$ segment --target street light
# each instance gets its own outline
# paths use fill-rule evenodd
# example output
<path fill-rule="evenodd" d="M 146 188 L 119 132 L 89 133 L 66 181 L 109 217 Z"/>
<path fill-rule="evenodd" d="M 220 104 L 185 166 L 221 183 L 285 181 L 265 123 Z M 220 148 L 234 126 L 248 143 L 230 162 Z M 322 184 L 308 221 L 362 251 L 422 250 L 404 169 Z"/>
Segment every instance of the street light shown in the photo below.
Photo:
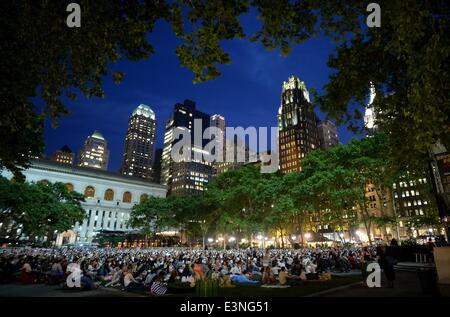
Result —
<path fill-rule="evenodd" d="M 236 240 L 235 237 L 230 237 L 228 240 L 228 242 L 234 242 Z"/>
<path fill-rule="evenodd" d="M 257 238 L 258 240 L 262 240 L 263 238 L 263 236 L 262 235 L 258 235 Z"/>
<path fill-rule="evenodd" d="M 208 242 L 211 243 L 214 241 L 213 238 L 208 238 Z"/>
<path fill-rule="evenodd" d="M 291 238 L 292 240 L 296 240 L 296 236 L 294 235 L 292 235 Z"/>
<path fill-rule="evenodd" d="M 247 241 L 244 237 L 242 240 L 241 238 L 241 243 L 246 243 Z"/>

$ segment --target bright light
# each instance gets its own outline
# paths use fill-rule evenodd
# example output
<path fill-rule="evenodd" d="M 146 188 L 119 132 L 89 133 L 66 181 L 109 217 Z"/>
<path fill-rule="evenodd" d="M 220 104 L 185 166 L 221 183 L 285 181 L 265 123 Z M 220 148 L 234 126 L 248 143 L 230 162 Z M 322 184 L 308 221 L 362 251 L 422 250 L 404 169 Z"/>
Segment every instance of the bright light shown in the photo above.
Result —
<path fill-rule="evenodd" d="M 307 239 L 310 239 L 311 238 L 311 234 L 309 233 L 307 233 L 303 236 Z"/>
<path fill-rule="evenodd" d="M 292 235 L 291 239 L 294 240 L 296 240 L 296 236 L 294 235 Z"/>
<path fill-rule="evenodd" d="M 362 232 L 358 230 L 358 231 L 355 232 L 356 235 L 360 237 L 364 234 Z"/>
<path fill-rule="evenodd" d="M 208 242 L 211 243 L 214 241 L 213 238 L 208 238 Z"/>
<path fill-rule="evenodd" d="M 344 236 L 343 232 L 342 234 L 341 232 L 340 237 L 343 238 Z"/>
<path fill-rule="evenodd" d="M 224 241 L 224 238 L 223 237 L 219 237 L 218 240 L 220 241 Z"/>
<path fill-rule="evenodd" d="M 263 236 L 262 235 L 258 235 L 257 238 L 258 240 L 262 240 L 263 238 Z"/>
<path fill-rule="evenodd" d="M 235 237 L 230 237 L 228 240 L 228 242 L 234 242 L 236 240 Z"/>
<path fill-rule="evenodd" d="M 264 241 L 265 239 L 267 242 L 268 238 L 269 237 L 264 237 Z"/>
<path fill-rule="evenodd" d="M 241 238 L 241 243 L 246 243 L 247 241 L 244 237 L 242 240 Z"/>
<path fill-rule="evenodd" d="M 431 228 L 430 228 L 427 230 L 431 233 L 433 233 L 433 229 Z"/>

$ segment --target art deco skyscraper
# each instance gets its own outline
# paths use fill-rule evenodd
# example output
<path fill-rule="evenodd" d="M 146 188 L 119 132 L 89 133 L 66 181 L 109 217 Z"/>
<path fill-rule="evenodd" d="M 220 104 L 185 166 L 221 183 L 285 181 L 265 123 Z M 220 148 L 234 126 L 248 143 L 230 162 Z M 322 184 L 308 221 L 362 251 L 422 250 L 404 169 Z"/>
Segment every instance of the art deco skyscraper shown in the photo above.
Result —
<path fill-rule="evenodd" d="M 78 165 L 85 167 L 97 168 L 107 170 L 109 157 L 109 151 L 107 147 L 107 142 L 99 131 L 95 131 L 91 136 L 88 136 L 84 143 L 83 148 L 80 150 L 78 160 Z"/>
<path fill-rule="evenodd" d="M 128 121 L 128 129 L 126 134 L 122 165 L 120 169 L 120 173 L 126 175 L 138 177 L 151 180 L 153 175 L 154 149 L 155 145 L 156 123 L 155 114 L 151 108 L 141 103 L 133 112 Z"/>
<path fill-rule="evenodd" d="M 318 118 L 313 109 L 309 97 L 309 93 L 306 88 L 305 83 L 295 76 L 290 76 L 287 81 L 283 81 L 281 103 L 278 113 L 279 137 L 279 158 L 280 170 L 285 173 L 301 171 L 301 166 L 300 161 L 304 158 L 306 154 L 318 148 L 320 144 L 318 130 Z"/>

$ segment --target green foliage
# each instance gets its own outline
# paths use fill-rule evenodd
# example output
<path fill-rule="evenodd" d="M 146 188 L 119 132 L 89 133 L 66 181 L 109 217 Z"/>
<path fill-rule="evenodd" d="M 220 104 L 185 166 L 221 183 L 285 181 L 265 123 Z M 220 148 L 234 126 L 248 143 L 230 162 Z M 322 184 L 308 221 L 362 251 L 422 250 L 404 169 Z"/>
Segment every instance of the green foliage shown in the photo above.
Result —
<path fill-rule="evenodd" d="M 2 225 L 0 229 L 0 237 L 15 241 L 27 237 L 29 241 L 34 241 L 35 236 L 41 237 L 47 237 L 49 243 L 55 238 L 55 232 L 62 232 L 72 228 L 76 222 L 81 223 L 85 217 L 85 212 L 81 206 L 81 202 L 84 201 L 84 196 L 74 191 L 68 192 L 64 183 L 22 183 L 8 180 L 4 178 L 0 178 L 0 221 Z"/>
<path fill-rule="evenodd" d="M 205 279 L 197 281 L 196 284 L 196 296 L 201 297 L 212 297 L 217 296 L 219 287 L 219 279 L 206 278 Z"/>
<path fill-rule="evenodd" d="M 210 182 L 205 193 L 199 196 L 170 196 L 166 199 L 152 197 L 133 208 L 130 223 L 135 228 L 154 228 L 173 227 L 182 229 L 191 239 L 198 241 L 200 236 L 204 243 L 208 233 L 222 234 L 226 240 L 228 236 L 234 236 L 238 242 L 255 234 L 286 236 L 297 235 L 303 243 L 303 233 L 316 230 L 317 224 L 328 225 L 336 232 L 351 231 L 363 223 L 369 235 L 375 226 L 382 229 L 395 224 L 395 218 L 380 205 L 377 213 L 369 208 L 370 201 L 366 196 L 368 182 L 380 196 L 390 189 L 395 182 L 425 177 L 422 170 L 407 172 L 397 169 L 389 159 L 389 139 L 385 134 L 379 133 L 372 137 L 352 140 L 346 145 L 340 145 L 326 151 L 317 150 L 310 153 L 302 160 L 302 172 L 283 175 L 278 173 L 268 174 L 260 173 L 259 168 L 251 165 L 223 173 Z M 433 204 L 429 204 L 425 216 L 413 218 L 411 225 L 417 227 L 427 226 L 440 227 L 440 222 Z M 425 193 L 429 183 L 423 183 L 420 192 Z"/>
<path fill-rule="evenodd" d="M 133 206 L 128 223 L 131 227 L 142 230 L 145 235 L 154 235 L 158 231 L 164 228 L 169 225 L 173 225 L 172 216 L 170 207 L 169 202 L 164 198 L 151 196 L 146 198 L 142 203 Z"/>
<path fill-rule="evenodd" d="M 282 55 L 287 55 L 294 44 L 299 44 L 322 32 L 335 41 L 336 49 L 327 62 L 334 71 L 325 87 L 323 96 L 315 96 L 316 104 L 331 117 L 355 130 L 362 116 L 355 106 L 364 104 L 370 83 L 374 84 L 377 91 L 374 107 L 379 114 L 377 123 L 391 138 L 390 154 L 399 166 L 420 163 L 430 146 L 439 140 L 448 148 L 450 144 L 449 106 L 449 71 L 450 39 L 448 35 L 450 16 L 449 1 L 380 0 L 382 27 L 367 28 L 365 23 L 367 3 L 359 1 L 317 0 L 272 1 L 262 0 L 222 0 L 134 1 L 80 0 L 82 15 L 82 28 L 67 28 L 66 23 L 66 1 L 0 1 L 0 10 L 3 14 L 0 23 L 3 33 L 0 55 L 4 61 L 0 76 L 5 79 L 0 92 L 2 115 L 0 119 L 0 136 L 4 145 L 0 148 L 0 166 L 6 167 L 19 176 L 21 168 L 27 168 L 30 156 L 39 156 L 43 149 L 43 126 L 45 118 L 50 118 L 55 126 L 59 117 L 71 113 L 65 105 L 67 99 L 74 100 L 79 95 L 103 97 L 102 81 L 108 74 L 118 83 L 125 76 L 112 65 L 125 58 L 134 61 L 148 58 L 155 52 L 147 34 L 153 32 L 156 21 L 167 21 L 181 42 L 175 49 L 181 64 L 194 72 L 194 82 L 203 82 L 220 76 L 219 65 L 229 64 L 231 59 L 221 46 L 224 40 L 241 39 L 246 37 L 239 18 L 245 13 L 256 12 L 261 28 L 247 38 L 259 42 L 269 50 L 280 50 Z"/>

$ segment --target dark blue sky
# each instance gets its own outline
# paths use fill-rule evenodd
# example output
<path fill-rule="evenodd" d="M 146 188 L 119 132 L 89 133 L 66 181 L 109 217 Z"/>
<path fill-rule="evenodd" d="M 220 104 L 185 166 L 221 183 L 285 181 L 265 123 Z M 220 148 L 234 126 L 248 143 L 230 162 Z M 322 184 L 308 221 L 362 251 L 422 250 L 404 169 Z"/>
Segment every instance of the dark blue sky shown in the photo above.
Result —
<path fill-rule="evenodd" d="M 223 42 L 223 46 L 232 57 L 232 64 L 221 66 L 222 76 L 210 82 L 198 84 L 192 84 L 193 75 L 191 71 L 181 67 L 175 52 L 177 41 L 168 25 L 163 22 L 157 24 L 154 32 L 150 36 L 150 40 L 157 52 L 148 60 L 137 62 L 124 61 L 112 66 L 114 69 L 124 71 L 126 76 L 120 85 L 113 84 L 110 79 L 104 79 L 105 99 L 94 98 L 89 100 L 81 97 L 74 103 L 67 103 L 73 114 L 59 120 L 59 128 L 53 129 L 47 124 L 45 134 L 47 155 L 66 144 L 77 154 L 87 136 L 97 129 L 102 133 L 108 142 L 110 151 L 109 170 L 116 171 L 120 166 L 128 118 L 135 107 L 142 103 L 149 105 L 156 112 L 157 126 L 157 146 L 161 148 L 163 141 L 164 125 L 173 110 L 174 103 L 189 99 L 196 101 L 198 110 L 211 114 L 219 113 L 225 116 L 227 126 L 240 126 L 269 127 L 277 125 L 276 116 L 280 101 L 282 82 L 292 75 L 300 77 L 305 83 L 307 88 L 321 89 L 327 81 L 331 70 L 326 65 L 328 56 L 333 50 L 333 45 L 326 37 L 318 37 L 293 48 L 291 54 L 285 58 L 280 56 L 278 51 L 268 52 L 258 43 L 251 43 L 246 39 Z M 254 31 L 257 26 L 252 15 L 248 15 L 242 19 L 247 35 Z M 338 130 L 341 141 L 346 144 L 354 135 L 341 125 Z M 324 114 L 316 110 L 320 118 L 324 118 Z"/>

